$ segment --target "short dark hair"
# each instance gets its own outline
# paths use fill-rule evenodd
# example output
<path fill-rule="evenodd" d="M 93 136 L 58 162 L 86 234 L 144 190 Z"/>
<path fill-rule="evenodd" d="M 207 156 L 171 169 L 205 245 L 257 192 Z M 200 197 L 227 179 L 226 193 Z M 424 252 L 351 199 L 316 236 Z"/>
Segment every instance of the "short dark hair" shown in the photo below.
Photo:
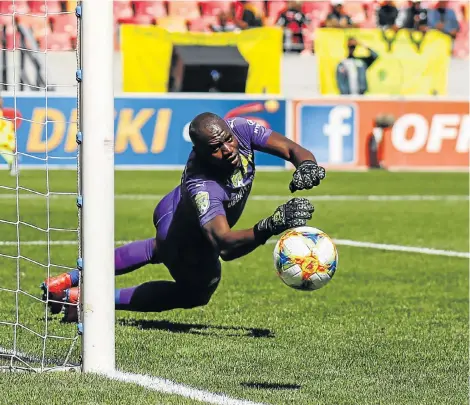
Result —
<path fill-rule="evenodd" d="M 189 135 L 193 143 L 202 135 L 205 129 L 212 125 L 219 125 L 222 118 L 216 114 L 209 112 L 205 112 L 196 116 L 191 122 L 189 128 Z"/>

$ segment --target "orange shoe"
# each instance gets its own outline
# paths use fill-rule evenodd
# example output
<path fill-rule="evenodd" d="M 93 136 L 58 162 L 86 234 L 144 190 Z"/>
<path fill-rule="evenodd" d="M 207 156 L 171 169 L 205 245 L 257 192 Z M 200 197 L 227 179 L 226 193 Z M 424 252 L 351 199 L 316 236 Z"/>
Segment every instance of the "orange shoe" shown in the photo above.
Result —
<path fill-rule="evenodd" d="M 65 290 L 64 305 L 64 315 L 62 321 L 65 322 L 78 322 L 78 305 L 80 294 L 79 287 L 72 287 L 72 288 Z"/>
<path fill-rule="evenodd" d="M 68 273 L 64 273 L 57 276 L 50 277 L 43 282 L 40 287 L 43 292 L 42 298 L 44 301 L 48 300 L 48 304 L 51 310 L 52 314 L 57 314 L 61 311 L 63 306 L 62 302 L 65 297 L 65 290 L 66 290 L 72 287 L 72 282 L 71 277 Z"/>

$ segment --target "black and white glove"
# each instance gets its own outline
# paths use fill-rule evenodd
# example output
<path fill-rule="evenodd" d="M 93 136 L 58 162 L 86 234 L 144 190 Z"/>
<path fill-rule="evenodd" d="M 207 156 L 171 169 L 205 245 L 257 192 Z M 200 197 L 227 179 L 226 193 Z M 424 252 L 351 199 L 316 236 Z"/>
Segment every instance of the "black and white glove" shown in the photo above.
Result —
<path fill-rule="evenodd" d="M 320 181 L 324 179 L 326 175 L 325 169 L 313 161 L 311 160 L 305 160 L 298 166 L 293 175 L 293 178 L 289 185 L 290 192 L 298 191 L 296 190 L 310 189 L 320 184 Z"/>
<path fill-rule="evenodd" d="M 256 224 L 254 228 L 255 236 L 263 245 L 271 236 L 280 234 L 281 233 L 288 229 L 307 225 L 307 220 L 311 219 L 314 211 L 314 208 L 307 198 L 293 198 L 286 203 L 280 206 L 275 210 L 274 214 L 269 217 L 262 220 Z"/>

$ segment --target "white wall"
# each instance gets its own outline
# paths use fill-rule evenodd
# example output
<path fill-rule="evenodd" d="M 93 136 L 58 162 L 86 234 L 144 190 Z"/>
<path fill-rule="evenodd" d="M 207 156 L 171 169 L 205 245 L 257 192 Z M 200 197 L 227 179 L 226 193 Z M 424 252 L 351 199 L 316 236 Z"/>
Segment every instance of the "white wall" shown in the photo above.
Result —
<path fill-rule="evenodd" d="M 282 83 L 283 95 L 289 97 L 309 97 L 318 95 L 318 86 L 316 55 L 300 55 L 288 54 L 283 56 L 283 74 Z M 45 55 L 39 54 L 44 67 L 47 65 L 47 84 L 59 86 L 56 91 L 72 93 L 75 91 L 76 54 L 72 52 L 50 52 Z M 450 97 L 469 98 L 470 94 L 469 87 L 469 60 L 452 59 L 450 64 L 448 89 Z M 116 52 L 114 58 L 114 86 L 116 94 L 122 91 L 122 65 L 120 52 Z M 13 66 L 13 52 L 10 52 L 8 62 L 9 66 Z M 28 63 L 28 71 L 31 78 L 33 72 L 32 67 Z M 10 72 L 9 83 L 13 83 L 13 76 Z M 19 55 L 16 55 L 16 64 L 19 64 Z"/>

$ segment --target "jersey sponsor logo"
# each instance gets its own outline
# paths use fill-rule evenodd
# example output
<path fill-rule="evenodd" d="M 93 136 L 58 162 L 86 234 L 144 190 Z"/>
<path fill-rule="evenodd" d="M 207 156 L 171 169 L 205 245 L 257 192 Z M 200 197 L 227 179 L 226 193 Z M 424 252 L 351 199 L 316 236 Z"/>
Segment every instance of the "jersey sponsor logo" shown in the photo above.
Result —
<path fill-rule="evenodd" d="M 243 200 L 244 196 L 251 190 L 251 183 L 246 186 L 242 187 L 237 193 L 233 194 L 232 195 L 230 200 L 228 204 L 228 208 L 230 208 L 234 206 Z"/>
<path fill-rule="evenodd" d="M 209 193 L 206 191 L 201 191 L 197 193 L 196 193 L 194 197 L 194 202 L 195 200 L 196 207 L 200 216 L 204 215 L 208 210 L 210 206 Z"/>

